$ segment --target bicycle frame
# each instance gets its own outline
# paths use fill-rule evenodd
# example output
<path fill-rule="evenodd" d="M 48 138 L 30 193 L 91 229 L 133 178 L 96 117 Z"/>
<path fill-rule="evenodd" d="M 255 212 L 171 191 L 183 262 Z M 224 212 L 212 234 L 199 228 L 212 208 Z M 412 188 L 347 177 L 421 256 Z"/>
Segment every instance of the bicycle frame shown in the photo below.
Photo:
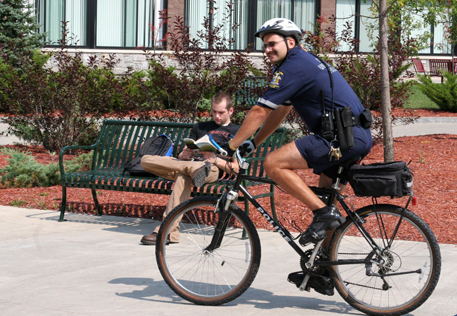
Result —
<path fill-rule="evenodd" d="M 232 188 L 224 193 L 219 201 L 224 205 L 218 207 L 221 213 L 228 209 L 230 203 L 236 200 L 240 191 L 249 201 L 292 248 L 303 258 L 307 258 L 307 256 L 300 246 L 294 241 L 295 239 L 289 231 L 270 215 L 252 195 L 248 191 L 242 184 L 243 180 L 248 180 L 275 185 L 277 184 L 271 179 L 246 175 L 248 165 L 237 152 L 237 158 L 240 165 L 240 171 Z M 314 262 L 314 259 L 323 241 L 321 241 L 315 245 L 314 250 L 310 258 L 306 264 L 307 267 L 318 266 L 329 266 L 355 264 L 365 264 L 367 269 L 367 274 L 375 275 L 371 270 L 371 260 L 376 253 L 382 254 L 382 249 L 389 249 L 392 242 L 402 221 L 402 216 L 400 219 L 393 235 L 388 243 L 387 247 L 381 248 L 376 243 L 370 235 L 361 224 L 363 221 L 354 210 L 351 209 L 344 201 L 344 197 L 338 192 L 336 187 L 331 189 L 310 187 L 313 191 L 317 189 L 324 192 L 330 196 L 329 201 L 334 201 L 335 197 L 348 216 L 349 220 L 353 222 L 364 238 L 370 246 L 372 250 L 366 258 L 357 260 L 352 259 L 333 261 L 322 261 Z M 206 250 L 211 251 L 219 247 L 228 221 L 227 216 L 222 216 L 212 241 Z M 407 208 L 413 196 L 410 196 L 403 210 Z M 417 273 L 417 271 L 402 272 L 401 274 Z M 386 274 L 384 275 L 376 275 L 381 277 L 393 275 L 395 274 Z M 376 207 L 377 202 L 374 197 L 373 205 Z M 337 183 L 340 183 L 338 178 Z"/>

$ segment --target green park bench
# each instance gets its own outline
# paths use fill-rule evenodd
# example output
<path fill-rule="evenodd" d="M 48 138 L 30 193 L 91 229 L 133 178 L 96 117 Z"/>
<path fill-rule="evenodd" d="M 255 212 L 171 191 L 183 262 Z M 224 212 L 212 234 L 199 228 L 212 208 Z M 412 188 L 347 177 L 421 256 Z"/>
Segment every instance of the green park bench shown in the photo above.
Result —
<path fill-rule="evenodd" d="M 188 137 L 194 123 L 188 123 L 147 122 L 133 121 L 105 120 L 95 144 L 86 146 L 67 146 L 60 151 L 59 162 L 62 190 L 62 201 L 59 221 L 63 221 L 66 209 L 67 188 L 84 188 L 91 189 L 94 202 L 98 215 L 102 215 L 102 208 L 97 199 L 97 190 L 109 190 L 171 195 L 174 181 L 156 177 L 140 177 L 123 174 L 125 162 L 133 160 L 138 154 L 140 146 L 145 139 L 162 134 L 169 136 L 174 143 L 173 154 L 175 158 L 184 146 L 183 138 Z M 264 142 L 258 147 L 253 155 L 248 160 L 250 164 L 249 175 L 260 177 L 265 176 L 263 162 L 267 153 L 281 146 L 285 137 L 285 129 L 279 128 Z M 70 173 L 66 173 L 63 162 L 64 153 L 72 150 L 93 150 L 92 170 Z M 215 182 L 206 184 L 199 188 L 193 188 L 192 196 L 211 195 L 219 195 L 227 185 L 232 183 L 231 178 L 222 178 Z M 255 197 L 270 197 L 272 213 L 276 216 L 274 201 L 274 186 L 270 185 L 269 192 L 261 194 Z M 248 212 L 248 203 L 244 197 L 240 197 L 240 201 L 244 201 L 245 211 Z M 255 181 L 245 183 L 246 187 L 261 184 Z"/>

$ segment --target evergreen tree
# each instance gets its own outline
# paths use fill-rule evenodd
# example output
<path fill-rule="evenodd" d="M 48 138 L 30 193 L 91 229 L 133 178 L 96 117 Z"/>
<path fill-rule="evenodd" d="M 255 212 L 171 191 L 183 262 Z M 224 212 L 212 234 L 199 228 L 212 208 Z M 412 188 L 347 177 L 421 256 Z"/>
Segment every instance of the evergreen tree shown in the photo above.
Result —
<path fill-rule="evenodd" d="M 43 46 L 45 35 L 38 32 L 39 28 L 34 11 L 34 6 L 26 0 L 0 0 L 0 49 L 4 58 L 6 57 L 10 62 L 14 63 L 16 59 L 16 52 L 26 53 L 30 53 L 34 50 Z"/>

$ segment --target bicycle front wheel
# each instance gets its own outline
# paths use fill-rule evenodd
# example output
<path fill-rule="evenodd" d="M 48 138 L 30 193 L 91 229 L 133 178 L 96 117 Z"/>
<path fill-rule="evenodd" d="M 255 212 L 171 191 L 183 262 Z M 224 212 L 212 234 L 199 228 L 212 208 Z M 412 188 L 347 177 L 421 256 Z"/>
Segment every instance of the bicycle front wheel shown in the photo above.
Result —
<path fill-rule="evenodd" d="M 168 215 L 161 225 L 156 246 L 156 258 L 159 269 L 165 281 L 175 293 L 187 300 L 200 305 L 218 305 L 226 303 L 236 298 L 246 291 L 252 283 L 259 269 L 261 254 L 260 242 L 257 231 L 248 216 L 236 205 L 231 206 L 224 225 L 217 226 L 222 232 L 219 239 L 214 238 L 216 227 L 222 215 L 216 212 L 217 197 L 198 197 L 180 204 Z M 179 233 L 179 243 L 168 243 L 167 236 L 177 228 Z"/>
<path fill-rule="evenodd" d="M 335 286 L 340 294 L 350 305 L 359 310 L 370 315 L 401 315 L 409 312 L 417 308 L 426 301 L 435 288 L 439 278 L 441 266 L 441 257 L 438 243 L 433 233 L 427 224 L 419 217 L 410 211 L 394 205 L 370 205 L 357 211 L 358 220 L 377 245 L 378 249 L 368 262 L 360 264 L 334 265 L 333 270 Z M 335 231 L 330 246 L 330 253 L 331 261 L 357 259 L 366 259 L 373 250 L 354 223 L 348 219 L 342 226 Z"/>

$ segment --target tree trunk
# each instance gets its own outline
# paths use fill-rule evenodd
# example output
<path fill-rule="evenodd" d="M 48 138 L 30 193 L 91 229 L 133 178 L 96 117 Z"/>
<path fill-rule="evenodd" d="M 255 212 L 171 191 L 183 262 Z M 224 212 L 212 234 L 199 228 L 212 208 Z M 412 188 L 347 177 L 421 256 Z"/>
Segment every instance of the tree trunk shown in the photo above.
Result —
<path fill-rule="evenodd" d="M 388 54 L 387 16 L 387 5 L 386 0 L 380 0 L 379 20 L 380 24 L 380 49 L 381 67 L 381 81 L 382 113 L 382 120 L 384 147 L 384 162 L 390 162 L 394 161 L 394 147 L 393 142 L 392 121 L 390 93 L 389 73 Z"/>

